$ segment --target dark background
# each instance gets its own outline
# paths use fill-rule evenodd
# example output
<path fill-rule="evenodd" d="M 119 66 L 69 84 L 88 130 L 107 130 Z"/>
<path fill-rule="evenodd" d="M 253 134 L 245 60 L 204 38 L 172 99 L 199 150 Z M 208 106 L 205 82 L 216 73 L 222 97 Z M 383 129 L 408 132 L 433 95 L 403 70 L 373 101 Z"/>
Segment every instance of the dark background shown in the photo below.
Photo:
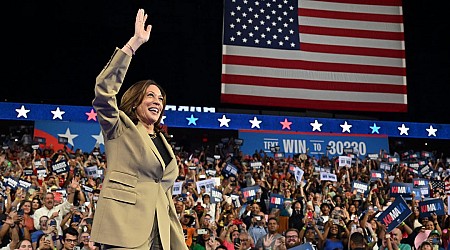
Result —
<path fill-rule="evenodd" d="M 144 8 L 149 14 L 148 23 L 153 25 L 150 41 L 139 49 L 134 57 L 122 91 L 131 84 L 142 79 L 154 79 L 163 86 L 168 94 L 168 104 L 177 105 L 216 107 L 217 110 L 244 110 L 309 113 L 308 110 L 259 107 L 220 104 L 221 45 L 222 25 L 222 1 L 212 0 L 155 0 L 139 1 L 135 0 L 103 1 L 9 1 L 10 8 L 4 8 L 5 14 L 10 11 L 11 18 L 3 24 L 3 51 L 6 55 L 3 87 L 0 93 L 0 101 L 76 105 L 91 105 L 95 78 L 111 56 L 116 46 L 121 48 L 133 34 L 135 16 L 138 8 Z M 405 113 L 382 113 L 323 111 L 326 115 L 334 117 L 345 115 L 351 115 L 383 120 L 441 123 L 450 123 L 449 101 L 450 79 L 448 15 L 442 6 L 421 1 L 405 1 L 403 6 L 405 38 L 409 111 Z"/>

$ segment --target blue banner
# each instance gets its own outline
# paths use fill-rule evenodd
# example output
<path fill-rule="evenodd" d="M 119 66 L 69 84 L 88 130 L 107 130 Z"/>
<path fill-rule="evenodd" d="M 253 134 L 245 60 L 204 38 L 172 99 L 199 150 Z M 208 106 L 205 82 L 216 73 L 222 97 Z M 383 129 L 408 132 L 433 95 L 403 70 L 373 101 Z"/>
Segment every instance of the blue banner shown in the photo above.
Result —
<path fill-rule="evenodd" d="M 360 134 L 346 135 L 334 133 L 323 133 L 317 134 L 297 132 L 262 131 L 239 130 L 239 137 L 246 142 L 240 148 L 244 154 L 252 155 L 255 151 L 264 150 L 268 155 L 272 155 L 271 147 L 280 146 L 279 152 L 283 152 L 286 157 L 292 157 L 296 154 L 306 154 L 319 156 L 326 155 L 330 157 L 342 155 L 344 153 L 344 149 L 351 148 L 358 152 L 358 157 L 364 157 L 372 153 L 379 152 L 380 149 L 389 150 L 388 136 L 382 135 L 372 135 Z"/>
<path fill-rule="evenodd" d="M 390 196 L 393 197 L 399 197 L 401 196 L 405 198 L 408 197 L 412 197 L 413 184 L 411 183 L 400 183 L 394 182 L 396 183 L 391 183 L 390 188 Z"/>
<path fill-rule="evenodd" d="M 430 218 L 432 214 L 432 213 L 436 213 L 436 215 L 445 215 L 444 203 L 442 199 L 440 198 L 433 198 L 435 199 L 430 199 L 424 200 L 419 202 L 419 206 L 420 216 L 421 218 L 426 217 Z"/>
<path fill-rule="evenodd" d="M 400 197 L 396 198 L 389 207 L 378 216 L 377 220 L 386 226 L 386 232 L 390 232 L 399 225 L 412 214 L 411 210 L 408 206 L 405 200 L 400 196 Z"/>
<path fill-rule="evenodd" d="M 233 176 L 237 177 L 238 175 L 239 169 L 235 166 L 232 164 L 228 163 L 222 171 L 225 176 L 230 177 L 228 176 Z"/>

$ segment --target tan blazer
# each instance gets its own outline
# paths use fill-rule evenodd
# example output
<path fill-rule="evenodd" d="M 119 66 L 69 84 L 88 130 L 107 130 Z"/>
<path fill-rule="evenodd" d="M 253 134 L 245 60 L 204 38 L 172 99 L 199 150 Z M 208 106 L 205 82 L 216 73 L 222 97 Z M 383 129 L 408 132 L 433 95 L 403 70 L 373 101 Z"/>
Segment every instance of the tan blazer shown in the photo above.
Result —
<path fill-rule="evenodd" d="M 118 109 L 116 95 L 119 91 L 131 60 L 132 59 L 117 47 L 111 59 L 96 79 L 95 94 L 93 105 L 96 110 L 104 138 L 108 166 L 94 217 L 91 235 L 95 242 L 128 248 L 133 248 L 142 245 L 149 237 L 157 214 L 160 237 L 164 249 L 187 249 L 185 243 L 181 225 L 178 219 L 172 198 L 172 189 L 174 182 L 178 175 L 178 167 L 173 151 L 164 136 L 160 135 L 171 156 L 172 160 L 166 165 L 143 125 L 139 123 L 135 126 L 127 115 Z"/>

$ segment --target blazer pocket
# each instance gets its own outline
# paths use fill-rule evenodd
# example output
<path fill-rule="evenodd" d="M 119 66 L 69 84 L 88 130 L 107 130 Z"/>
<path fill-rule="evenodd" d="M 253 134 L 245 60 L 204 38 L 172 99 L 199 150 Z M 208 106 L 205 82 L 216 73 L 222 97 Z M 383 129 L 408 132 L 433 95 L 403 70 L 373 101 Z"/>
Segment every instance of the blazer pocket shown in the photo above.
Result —
<path fill-rule="evenodd" d="M 104 198 L 108 199 L 112 199 L 118 201 L 127 203 L 135 205 L 134 204 L 136 203 L 137 197 L 136 193 L 119 189 L 111 188 L 109 187 L 102 190 L 103 196 Z"/>
<path fill-rule="evenodd" d="M 122 172 L 116 171 L 112 171 L 110 175 L 109 181 L 112 182 L 122 184 L 126 186 L 134 188 L 136 185 L 137 184 L 138 180 L 137 176 Z"/>

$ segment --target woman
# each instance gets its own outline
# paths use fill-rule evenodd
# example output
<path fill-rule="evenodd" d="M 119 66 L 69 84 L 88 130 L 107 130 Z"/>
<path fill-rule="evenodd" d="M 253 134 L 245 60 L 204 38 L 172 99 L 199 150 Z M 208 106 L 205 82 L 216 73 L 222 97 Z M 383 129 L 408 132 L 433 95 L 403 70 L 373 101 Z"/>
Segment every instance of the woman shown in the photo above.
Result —
<path fill-rule="evenodd" d="M 149 40 L 152 25 L 145 25 L 147 16 L 141 8 L 136 15 L 134 36 L 120 49 L 116 49 L 111 59 L 96 79 L 94 105 L 104 138 L 108 167 L 97 205 L 91 235 L 93 241 L 104 244 L 104 248 L 151 249 L 187 249 L 184 239 L 182 228 L 177 216 L 172 197 L 172 187 L 178 175 L 178 168 L 175 156 L 169 144 L 161 131 L 160 124 L 166 103 L 166 95 L 162 88 L 151 80 L 140 81 L 131 86 L 123 95 L 119 107 L 116 98 L 122 84 L 132 57 L 140 46 Z"/>
<path fill-rule="evenodd" d="M 33 250 L 32 244 L 30 240 L 26 239 L 25 239 L 18 241 L 17 248 L 15 249 L 22 250 Z"/>
<path fill-rule="evenodd" d="M 342 219 L 340 219 L 340 224 L 337 224 L 333 223 L 333 220 L 328 220 L 327 224 L 326 222 L 324 233 L 322 239 L 323 239 L 322 248 L 320 249 L 327 250 L 343 250 L 345 245 L 347 245 L 347 235 L 349 235 L 348 231 Z M 344 230 L 340 229 L 343 228 Z"/>
<path fill-rule="evenodd" d="M 29 231 L 31 233 L 35 231 L 34 222 L 32 215 L 33 213 L 32 206 L 32 202 L 28 200 L 22 200 L 19 206 L 19 211 L 23 211 L 23 222 Z"/>

